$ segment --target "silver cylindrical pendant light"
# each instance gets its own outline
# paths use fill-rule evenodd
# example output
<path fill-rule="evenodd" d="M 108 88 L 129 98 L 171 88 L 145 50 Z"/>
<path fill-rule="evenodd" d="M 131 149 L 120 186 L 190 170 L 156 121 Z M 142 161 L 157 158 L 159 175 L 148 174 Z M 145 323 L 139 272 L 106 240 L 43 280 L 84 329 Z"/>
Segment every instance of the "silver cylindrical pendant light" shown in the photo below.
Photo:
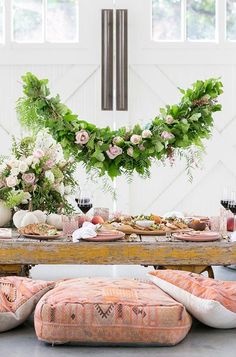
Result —
<path fill-rule="evenodd" d="M 101 83 L 102 89 L 101 87 L 102 97 L 102 110 L 113 110 L 113 9 L 103 9 L 102 12 L 102 55 L 101 78 Z"/>
<path fill-rule="evenodd" d="M 116 10 L 116 110 L 121 111 L 128 111 L 128 31 L 127 27 L 128 21 L 128 11 L 123 9 L 118 9 L 120 10 Z"/>

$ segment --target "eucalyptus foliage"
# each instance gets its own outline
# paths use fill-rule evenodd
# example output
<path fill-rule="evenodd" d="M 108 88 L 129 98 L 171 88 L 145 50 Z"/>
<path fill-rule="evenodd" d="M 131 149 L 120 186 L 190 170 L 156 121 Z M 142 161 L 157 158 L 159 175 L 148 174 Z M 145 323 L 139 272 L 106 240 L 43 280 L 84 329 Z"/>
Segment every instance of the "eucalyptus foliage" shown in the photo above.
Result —
<path fill-rule="evenodd" d="M 223 85 L 219 79 L 210 78 L 204 81 L 198 80 L 187 90 L 180 89 L 182 96 L 179 104 L 169 105 L 160 109 L 160 113 L 152 121 L 143 128 L 137 123 L 132 129 L 122 127 L 114 131 L 110 127 L 100 128 L 95 125 L 79 119 L 66 105 L 61 102 L 59 95 L 51 98 L 47 79 L 39 79 L 31 73 L 27 73 L 22 77 L 24 96 L 17 101 L 17 111 L 22 125 L 34 131 L 46 127 L 57 142 L 61 144 L 67 157 L 73 155 L 77 162 L 82 162 L 88 171 L 97 170 L 101 176 L 108 174 L 112 179 L 123 174 L 132 175 L 135 171 L 142 176 L 148 176 L 152 161 L 156 159 L 164 161 L 168 158 L 172 159 L 176 153 L 190 153 L 192 148 L 204 149 L 203 140 L 210 138 L 213 125 L 213 113 L 221 110 L 221 104 L 217 103 L 217 98 L 222 92 Z M 84 132 L 88 139 L 85 143 L 77 139 Z M 113 149 L 118 152 L 117 156 L 111 158 L 111 153 Z"/>

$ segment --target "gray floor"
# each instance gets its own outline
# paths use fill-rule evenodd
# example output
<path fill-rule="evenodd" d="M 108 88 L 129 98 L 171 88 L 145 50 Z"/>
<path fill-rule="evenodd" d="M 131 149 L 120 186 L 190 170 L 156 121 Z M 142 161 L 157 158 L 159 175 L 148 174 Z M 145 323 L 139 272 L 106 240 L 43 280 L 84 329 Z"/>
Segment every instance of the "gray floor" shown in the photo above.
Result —
<path fill-rule="evenodd" d="M 138 347 L 134 348 L 128 347 L 95 347 L 73 346 L 51 346 L 41 342 L 37 341 L 32 324 L 29 322 L 16 329 L 6 333 L 2 333 L 0 337 L 0 357 L 62 357 L 66 356 L 75 357 L 80 356 L 129 357 L 129 356 L 144 357 L 160 356 L 173 357 L 236 357 L 236 330 L 220 330 L 212 329 L 197 323 L 195 323 L 190 333 L 184 341 L 178 345 L 173 347 Z"/>
<path fill-rule="evenodd" d="M 23 325 L 14 330 L 0 334 L 0 357 L 48 357 L 85 356 L 124 357 L 128 356 L 145 357 L 159 356 L 174 357 L 178 356 L 187 357 L 236 357 L 236 329 L 226 330 L 219 330 L 207 327 L 195 321 L 191 331 L 183 342 L 174 347 L 141 347 L 133 348 L 107 347 L 62 346 L 57 346 L 53 347 L 38 341 L 35 335 L 32 318 Z M 236 280 L 236 272 L 225 268 L 215 268 L 216 279 L 232 280 Z M 114 275 L 125 275 L 134 276 L 138 272 L 139 276 L 146 275 L 146 271 L 142 268 L 138 271 L 137 267 L 124 267 L 117 272 L 112 271 Z M 42 270 L 40 274 L 37 272 L 33 272 L 33 276 L 39 278 L 44 278 L 38 275 L 44 275 Z M 50 268 L 50 279 L 56 273 Z M 57 275 L 64 275 L 61 270 L 60 274 L 56 268 Z M 66 273 L 68 276 L 69 269 Z"/>

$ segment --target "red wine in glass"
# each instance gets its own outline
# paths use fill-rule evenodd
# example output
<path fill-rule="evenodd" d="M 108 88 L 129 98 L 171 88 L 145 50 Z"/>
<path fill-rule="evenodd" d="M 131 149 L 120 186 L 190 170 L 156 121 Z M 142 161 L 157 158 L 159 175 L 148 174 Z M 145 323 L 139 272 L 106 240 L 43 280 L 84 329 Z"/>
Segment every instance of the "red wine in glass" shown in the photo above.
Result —
<path fill-rule="evenodd" d="M 229 203 L 228 208 L 235 216 L 236 214 L 236 202 L 232 202 L 234 203 Z"/>
<path fill-rule="evenodd" d="M 84 213 L 82 214 L 86 214 L 92 207 L 93 206 L 91 202 L 90 198 L 82 198 L 80 199 L 75 199 L 77 203 L 78 208 Z"/>
<path fill-rule="evenodd" d="M 223 207 L 227 210 L 229 209 L 229 205 L 230 201 L 228 200 L 221 200 L 220 202 Z"/>

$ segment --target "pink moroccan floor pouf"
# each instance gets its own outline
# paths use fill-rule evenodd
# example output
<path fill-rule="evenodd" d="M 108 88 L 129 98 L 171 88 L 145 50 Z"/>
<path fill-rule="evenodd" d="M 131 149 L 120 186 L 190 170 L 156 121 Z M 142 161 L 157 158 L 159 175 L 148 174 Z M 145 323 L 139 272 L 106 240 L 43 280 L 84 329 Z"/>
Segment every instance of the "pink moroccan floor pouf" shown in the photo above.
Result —
<path fill-rule="evenodd" d="M 36 307 L 35 316 L 35 328 L 38 339 L 51 343 L 62 343 L 97 344 L 142 344 L 167 345 L 175 345 L 185 338 L 191 326 L 191 318 L 183 305 L 177 302 L 152 283 L 128 279 L 84 278 L 77 278 L 58 283 L 54 289 L 43 296 Z"/>

